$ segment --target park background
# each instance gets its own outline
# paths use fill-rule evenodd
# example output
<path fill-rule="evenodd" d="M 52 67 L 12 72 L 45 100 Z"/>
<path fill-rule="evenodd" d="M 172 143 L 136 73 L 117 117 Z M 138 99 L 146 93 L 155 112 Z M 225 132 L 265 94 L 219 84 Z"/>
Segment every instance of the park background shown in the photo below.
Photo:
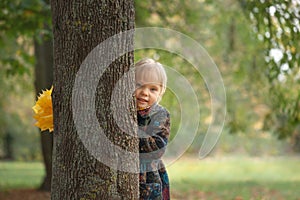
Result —
<path fill-rule="evenodd" d="M 193 143 L 181 158 L 168 167 L 171 181 L 173 199 L 299 199 L 298 189 L 300 185 L 299 159 L 300 145 L 300 109 L 299 32 L 300 2 L 296 0 L 283 1 L 283 0 L 260 1 L 242 0 L 198 0 L 150 1 L 135 0 L 136 27 L 162 27 L 176 30 L 189 36 L 203 46 L 218 67 L 223 78 L 227 99 L 227 114 L 223 130 L 217 145 L 207 158 L 200 160 L 197 155 L 211 119 L 210 96 L 202 76 L 185 60 L 174 54 L 156 49 L 140 50 L 135 52 L 135 60 L 145 56 L 153 58 L 166 65 L 172 67 L 182 74 L 192 85 L 199 100 L 201 112 L 199 130 Z M 50 89 L 41 86 L 37 87 L 37 78 L 40 66 L 35 47 L 51 36 L 51 22 L 50 9 L 47 2 L 37 0 L 27 1 L 12 0 L 0 2 L 0 89 L 0 183 L 1 199 L 22 191 L 33 197 L 34 191 L 41 186 L 45 173 L 41 148 L 41 135 L 50 134 L 45 132 L 40 133 L 34 124 L 32 107 L 39 92 L 43 89 Z M 172 91 L 167 92 L 161 103 L 171 111 L 172 119 L 172 139 L 180 125 L 180 106 Z M 47 193 L 40 193 L 48 199 Z M 43 56 L 47 57 L 47 50 Z"/>

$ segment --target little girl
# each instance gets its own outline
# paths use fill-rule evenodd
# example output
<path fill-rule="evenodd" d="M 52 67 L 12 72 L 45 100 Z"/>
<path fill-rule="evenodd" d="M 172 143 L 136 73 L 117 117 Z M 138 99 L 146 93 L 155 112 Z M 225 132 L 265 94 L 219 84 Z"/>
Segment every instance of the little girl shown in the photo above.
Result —
<path fill-rule="evenodd" d="M 140 173 L 139 180 L 140 200 L 170 200 L 169 182 L 168 176 L 164 165 L 161 158 L 165 151 L 168 142 L 170 131 L 170 117 L 169 113 L 165 108 L 158 104 L 162 97 L 166 89 L 167 78 L 165 70 L 161 64 L 151 59 L 145 58 L 135 64 L 136 87 L 135 94 L 137 109 L 139 145 L 140 161 Z"/>

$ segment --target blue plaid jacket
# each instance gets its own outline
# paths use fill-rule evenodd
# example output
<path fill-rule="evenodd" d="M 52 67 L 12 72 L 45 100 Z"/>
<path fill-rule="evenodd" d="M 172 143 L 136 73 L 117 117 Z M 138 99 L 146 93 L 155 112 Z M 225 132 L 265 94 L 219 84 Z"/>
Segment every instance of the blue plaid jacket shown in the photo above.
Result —
<path fill-rule="evenodd" d="M 144 110 L 138 111 L 137 115 L 139 130 L 138 128 L 139 141 L 140 163 L 140 174 L 139 178 L 140 184 L 139 183 L 140 197 L 141 200 L 170 200 L 169 182 L 168 175 L 165 167 L 161 159 L 165 151 L 168 141 L 170 133 L 170 115 L 168 111 L 164 108 L 158 104 L 155 104 L 149 108 Z"/>

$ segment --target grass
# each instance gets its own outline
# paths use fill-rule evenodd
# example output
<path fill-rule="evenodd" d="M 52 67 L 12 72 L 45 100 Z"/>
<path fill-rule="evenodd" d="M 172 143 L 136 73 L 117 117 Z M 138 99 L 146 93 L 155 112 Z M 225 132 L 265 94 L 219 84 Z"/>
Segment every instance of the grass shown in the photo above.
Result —
<path fill-rule="evenodd" d="M 42 180 L 45 173 L 43 164 L 39 162 L 0 162 L 0 190 L 14 189 L 19 188 L 34 188 L 38 187 Z"/>
<path fill-rule="evenodd" d="M 187 158 L 181 158 L 173 164 L 168 167 L 171 184 L 171 188 L 173 199 L 226 199 L 265 199 L 276 199 L 292 200 L 300 199 L 300 195 L 298 191 L 300 187 L 300 158 L 292 157 L 268 158 L 258 158 L 235 157 L 231 158 L 209 158 L 202 160 Z M 44 169 L 42 164 L 37 162 L 30 163 L 20 162 L 0 162 L 0 190 L 5 190 L 17 188 L 31 188 L 38 187 L 44 174 Z"/>
<path fill-rule="evenodd" d="M 210 159 L 210 158 L 202 160 L 184 158 L 168 167 L 168 169 L 171 181 L 172 190 L 177 191 L 181 194 L 185 193 L 185 197 L 195 193 L 201 196 L 205 199 L 290 199 L 300 199 L 300 196 L 298 191 L 300 187 L 300 172 L 299 168 L 300 164 L 300 159 L 288 157 L 274 158 L 256 158 L 234 157 L 235 158 L 216 159 Z M 179 196 L 180 197 L 184 197 L 183 195 Z M 194 199 L 192 196 L 190 199 Z"/>

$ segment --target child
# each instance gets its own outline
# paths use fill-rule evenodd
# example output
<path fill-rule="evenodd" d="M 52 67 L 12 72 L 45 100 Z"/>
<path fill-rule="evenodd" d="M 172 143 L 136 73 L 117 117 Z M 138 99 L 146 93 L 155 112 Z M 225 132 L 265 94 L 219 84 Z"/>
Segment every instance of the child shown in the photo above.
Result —
<path fill-rule="evenodd" d="M 161 158 L 165 151 L 170 132 L 170 119 L 169 112 L 164 108 L 158 104 L 162 97 L 166 89 L 167 76 L 163 66 L 159 63 L 151 59 L 145 58 L 136 63 L 135 73 L 136 79 L 136 89 L 134 95 L 136 99 L 138 124 L 139 128 L 138 128 L 140 160 L 140 175 L 139 177 L 140 199 L 145 200 L 169 200 L 170 198 L 168 176 L 164 165 Z"/>

